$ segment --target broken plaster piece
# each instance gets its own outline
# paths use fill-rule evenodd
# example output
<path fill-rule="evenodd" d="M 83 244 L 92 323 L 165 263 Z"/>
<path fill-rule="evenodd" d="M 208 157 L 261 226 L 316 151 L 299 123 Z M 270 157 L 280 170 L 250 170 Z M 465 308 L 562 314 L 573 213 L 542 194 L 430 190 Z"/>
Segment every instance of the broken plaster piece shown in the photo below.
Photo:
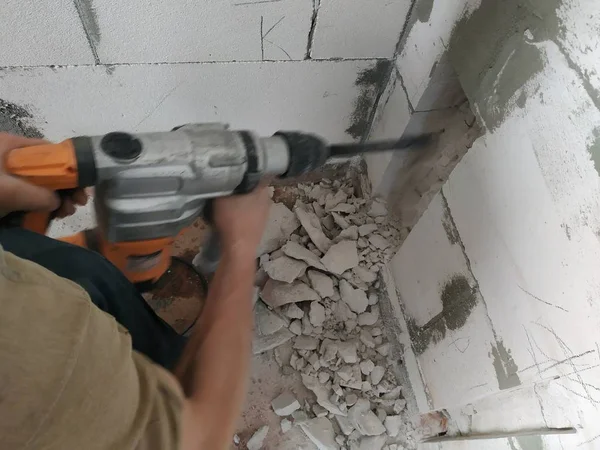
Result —
<path fill-rule="evenodd" d="M 391 245 L 389 241 L 387 241 L 383 236 L 376 234 L 372 234 L 374 235 L 369 236 L 368 240 L 370 244 L 372 244 L 376 249 L 383 250 L 387 248 Z"/>
<path fill-rule="evenodd" d="M 258 255 L 271 252 L 278 249 L 300 225 L 296 215 L 291 211 L 282 203 L 272 203 L 269 210 L 269 216 L 266 227 L 261 240 L 258 251 Z"/>
<path fill-rule="evenodd" d="M 322 298 L 331 297 L 334 295 L 334 287 L 332 279 L 328 276 L 320 272 L 313 270 L 308 270 L 307 275 L 313 288 Z"/>
<path fill-rule="evenodd" d="M 365 292 L 359 289 L 354 289 L 347 281 L 342 279 L 339 283 L 340 294 L 342 299 L 354 313 L 361 314 L 365 312 L 368 306 L 368 299 Z"/>
<path fill-rule="evenodd" d="M 306 388 L 313 392 L 316 395 L 317 403 L 326 409 L 331 413 L 335 415 L 344 416 L 348 414 L 344 412 L 337 405 L 330 401 L 329 397 L 330 391 L 324 386 L 319 383 L 318 379 L 310 375 L 302 374 L 302 381 Z"/>
<path fill-rule="evenodd" d="M 295 411 L 301 408 L 300 404 L 294 396 L 287 392 L 284 392 L 272 401 L 271 405 L 275 414 L 282 417 L 289 416 Z"/>
<path fill-rule="evenodd" d="M 254 337 L 253 344 L 253 354 L 257 355 L 263 353 L 267 351 L 275 348 L 283 344 L 291 339 L 295 335 L 285 328 L 280 330 L 273 334 L 264 336 L 259 335 Z"/>
<path fill-rule="evenodd" d="M 255 318 L 256 328 L 261 335 L 269 335 L 273 334 L 281 329 L 286 325 L 286 321 L 270 310 L 261 302 L 257 302 L 255 306 Z"/>
<path fill-rule="evenodd" d="M 308 265 L 306 262 L 294 259 L 287 256 L 282 256 L 276 259 L 267 262 L 262 266 L 271 279 L 288 283 L 292 282 L 297 278 L 304 274 Z"/>
<path fill-rule="evenodd" d="M 257 430 L 252 436 L 247 443 L 247 450 L 260 450 L 266 437 L 268 433 L 269 427 L 265 425 Z"/>
<path fill-rule="evenodd" d="M 319 258 L 313 253 L 309 250 L 297 243 L 292 241 L 288 241 L 282 248 L 283 253 L 291 258 L 303 261 L 308 264 L 308 265 L 322 270 L 326 270 L 325 266 L 321 262 Z"/>
<path fill-rule="evenodd" d="M 316 445 L 319 450 L 338 450 L 339 447 L 335 440 L 335 433 L 331 421 L 324 417 L 304 421 L 299 424 L 301 428 L 311 441 Z"/>
<path fill-rule="evenodd" d="M 359 262 L 356 244 L 354 241 L 346 240 L 348 241 L 342 241 L 330 247 L 321 260 L 321 261 L 327 270 L 335 274 L 340 275 L 344 272 L 357 266 Z"/>
<path fill-rule="evenodd" d="M 379 436 L 387 431 L 377 416 L 371 411 L 369 400 L 362 398 L 357 401 L 357 402 L 348 412 L 348 418 L 356 429 L 364 436 Z"/>
<path fill-rule="evenodd" d="M 360 441 L 360 445 L 357 450 L 381 450 L 385 444 L 387 440 L 387 435 L 380 435 L 378 436 L 371 436 L 363 437 Z"/>
<path fill-rule="evenodd" d="M 295 208 L 296 215 L 302 226 L 307 233 L 311 240 L 320 251 L 324 253 L 328 250 L 331 245 L 331 242 L 324 233 L 322 229 L 321 224 L 317 216 L 312 212 L 307 211 L 304 204 L 299 201 Z"/>
<path fill-rule="evenodd" d="M 295 303 L 303 301 L 310 301 L 319 300 L 320 298 L 316 292 L 303 282 L 297 281 L 291 284 L 277 281 L 269 279 L 261 292 L 261 297 L 267 304 L 273 308 L 280 307 L 286 304 Z"/>
<path fill-rule="evenodd" d="M 321 327 L 325 320 L 325 308 L 318 302 L 316 301 L 311 303 L 310 307 L 309 316 L 311 324 L 315 327 Z"/>
<path fill-rule="evenodd" d="M 379 228 L 376 224 L 364 224 L 366 225 L 361 225 L 358 229 L 359 235 L 362 237 L 367 236 Z"/>

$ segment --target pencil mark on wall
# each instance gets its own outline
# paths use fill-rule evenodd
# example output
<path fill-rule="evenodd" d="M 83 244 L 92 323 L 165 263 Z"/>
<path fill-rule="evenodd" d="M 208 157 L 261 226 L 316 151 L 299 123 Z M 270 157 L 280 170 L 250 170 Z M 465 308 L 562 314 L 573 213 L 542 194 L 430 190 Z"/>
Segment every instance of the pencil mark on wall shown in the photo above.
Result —
<path fill-rule="evenodd" d="M 267 39 L 265 39 L 265 41 L 271 44 L 281 50 L 287 56 L 289 60 L 292 60 L 292 58 L 288 52 L 280 46 L 271 41 Z"/>
<path fill-rule="evenodd" d="M 468 349 L 470 345 L 470 338 L 468 337 L 466 338 L 458 338 L 453 340 L 449 345 L 449 347 L 453 345 L 461 354 L 464 354 Z"/>
<path fill-rule="evenodd" d="M 264 33 L 264 16 L 261 16 L 260 28 L 261 40 L 261 58 L 264 62 L 265 59 L 264 44 L 265 41 L 278 48 L 287 55 L 287 56 L 291 61 L 292 59 L 288 52 L 278 45 L 273 42 L 272 40 L 266 39 L 269 34 L 286 18 L 283 16 L 273 25 Z"/>
<path fill-rule="evenodd" d="M 473 386 L 470 388 L 469 387 L 469 391 L 482 387 L 484 387 L 488 385 L 488 383 L 484 383 L 480 384 Z"/>
<path fill-rule="evenodd" d="M 260 4 L 269 3 L 273 3 L 280 2 L 283 0 L 259 0 L 261 1 L 257 1 L 251 2 L 253 1 L 247 2 L 234 3 L 233 6 L 243 6 Z"/>
<path fill-rule="evenodd" d="M 157 104 L 134 128 L 135 129 L 136 129 L 155 113 L 161 105 L 185 82 L 181 82 L 169 91 L 161 98 Z"/>
<path fill-rule="evenodd" d="M 595 441 L 599 439 L 600 439 L 600 434 L 592 438 L 591 439 L 581 443 L 576 447 L 582 447 L 580 446 L 586 445 Z"/>
<path fill-rule="evenodd" d="M 561 310 L 565 312 L 569 312 L 568 310 L 558 305 L 553 304 L 542 299 L 534 295 L 519 285 L 517 285 L 522 291 L 530 297 L 544 304 Z"/>

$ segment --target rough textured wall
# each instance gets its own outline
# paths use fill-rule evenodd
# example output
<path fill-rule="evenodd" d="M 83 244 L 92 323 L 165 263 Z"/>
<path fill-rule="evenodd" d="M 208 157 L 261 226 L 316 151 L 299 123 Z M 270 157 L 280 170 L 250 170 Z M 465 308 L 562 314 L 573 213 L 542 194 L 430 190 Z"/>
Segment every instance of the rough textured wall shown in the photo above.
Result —
<path fill-rule="evenodd" d="M 410 0 L 379 0 L 351 3 L 334 0 L 174 1 L 42 0 L 35 3 L 10 0 L 3 2 L 0 58 L 0 127 L 28 134 L 42 134 L 52 139 L 78 134 L 102 133 L 115 129 L 138 131 L 166 129 L 194 121 L 221 121 L 267 133 L 283 128 L 297 128 L 320 133 L 331 139 L 348 141 L 362 138 L 371 123 L 373 105 L 384 86 L 399 35 L 411 4 Z"/>
<path fill-rule="evenodd" d="M 578 430 L 573 436 L 531 436 L 484 442 L 463 443 L 459 448 L 523 450 L 560 449 L 592 449 L 600 447 L 599 414 L 600 392 L 600 182 L 597 163 L 600 120 L 600 82 L 597 65 L 600 60 L 600 4 L 591 0 L 538 1 L 485 1 L 457 24 L 450 42 L 450 57 L 485 133 L 461 161 L 391 263 L 414 356 L 427 389 L 427 401 L 421 400 L 421 410 L 447 408 L 453 420 L 452 426 L 461 433 L 568 427 Z M 403 77 L 410 99 L 411 84 Z"/>

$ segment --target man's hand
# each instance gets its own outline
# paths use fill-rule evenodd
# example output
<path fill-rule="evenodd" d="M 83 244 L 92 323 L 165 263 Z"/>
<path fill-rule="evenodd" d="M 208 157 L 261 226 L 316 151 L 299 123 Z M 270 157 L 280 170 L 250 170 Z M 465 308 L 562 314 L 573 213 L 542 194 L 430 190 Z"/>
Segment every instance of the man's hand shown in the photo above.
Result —
<path fill-rule="evenodd" d="M 256 257 L 256 251 L 263 234 L 269 210 L 269 198 L 266 184 L 262 184 L 249 194 L 220 198 L 215 200 L 214 209 L 214 222 L 220 236 L 223 251 L 231 251 L 248 254 L 253 261 Z"/>
<path fill-rule="evenodd" d="M 6 155 L 9 151 L 19 148 L 45 144 L 47 141 L 22 137 L 0 132 L 0 215 L 4 215 L 14 211 L 57 211 L 56 217 L 65 217 L 74 213 L 76 205 L 85 205 L 87 201 L 87 194 L 82 190 L 78 190 L 69 198 L 61 200 L 55 192 L 29 183 L 6 173 L 3 166 Z"/>

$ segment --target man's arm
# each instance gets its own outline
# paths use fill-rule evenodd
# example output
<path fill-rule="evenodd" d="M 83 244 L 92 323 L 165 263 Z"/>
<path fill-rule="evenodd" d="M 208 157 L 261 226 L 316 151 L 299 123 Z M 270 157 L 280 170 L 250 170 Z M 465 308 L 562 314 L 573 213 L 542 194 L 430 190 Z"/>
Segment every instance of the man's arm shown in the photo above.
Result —
<path fill-rule="evenodd" d="M 203 311 L 175 372 L 189 400 L 184 408 L 182 428 L 184 450 L 216 450 L 229 448 L 239 414 L 245 397 L 249 367 L 253 332 L 252 294 L 256 267 L 256 250 L 261 238 L 268 211 L 268 195 L 263 187 L 246 196 L 219 199 L 215 203 L 215 223 L 221 239 L 222 258 L 211 284 Z"/>

